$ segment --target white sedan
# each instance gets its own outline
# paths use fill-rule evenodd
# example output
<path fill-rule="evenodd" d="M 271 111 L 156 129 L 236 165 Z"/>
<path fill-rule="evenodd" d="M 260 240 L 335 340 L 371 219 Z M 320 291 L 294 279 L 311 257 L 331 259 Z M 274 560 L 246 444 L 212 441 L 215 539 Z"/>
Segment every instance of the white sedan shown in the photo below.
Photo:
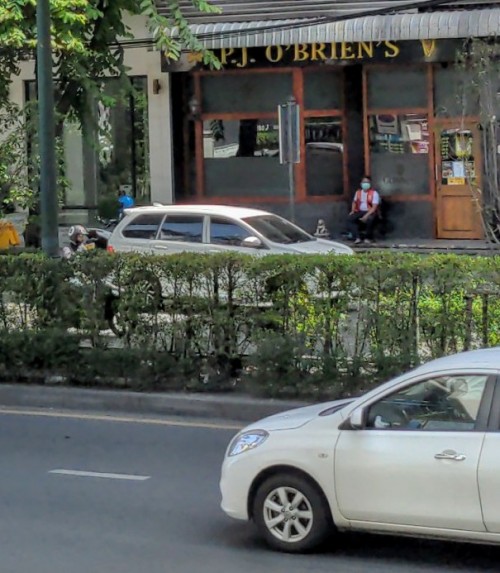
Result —
<path fill-rule="evenodd" d="M 317 254 L 322 253 L 353 254 L 353 250 L 348 246 L 341 243 L 314 237 L 296 225 L 279 216 L 265 211 L 243 207 L 216 205 L 156 205 L 126 209 L 124 217 L 112 233 L 108 243 L 108 250 L 122 252 L 126 251 L 162 254 L 173 254 L 181 252 L 209 253 L 236 252 L 259 255 L 289 253 Z"/>
<path fill-rule="evenodd" d="M 359 398 L 315 405 L 275 415 L 250 425 L 235 436 L 226 452 L 221 475 L 222 508 L 231 517 L 242 520 L 253 520 L 269 545 L 278 550 L 300 552 L 311 550 L 337 531 L 354 530 L 500 544 L 500 347 L 463 353 L 430 362 L 375 389 Z"/>

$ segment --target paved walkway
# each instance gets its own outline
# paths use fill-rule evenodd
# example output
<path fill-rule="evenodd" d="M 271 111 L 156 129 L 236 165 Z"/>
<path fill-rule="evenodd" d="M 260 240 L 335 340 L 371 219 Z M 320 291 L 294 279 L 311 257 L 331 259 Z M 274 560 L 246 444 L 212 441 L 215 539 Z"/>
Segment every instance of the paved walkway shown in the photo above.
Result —
<path fill-rule="evenodd" d="M 500 255 L 500 244 L 492 243 L 482 240 L 457 240 L 423 239 L 407 239 L 389 238 L 375 241 L 377 242 L 370 245 L 362 244 L 353 246 L 357 251 L 390 250 L 406 252 L 429 253 L 470 254 L 477 254 L 489 256 L 494 255 Z"/>

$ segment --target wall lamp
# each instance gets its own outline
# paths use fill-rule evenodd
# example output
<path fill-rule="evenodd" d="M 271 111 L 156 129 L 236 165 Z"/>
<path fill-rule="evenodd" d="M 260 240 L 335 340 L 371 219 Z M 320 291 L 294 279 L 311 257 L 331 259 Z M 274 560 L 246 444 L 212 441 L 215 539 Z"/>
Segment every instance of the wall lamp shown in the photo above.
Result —
<path fill-rule="evenodd" d="M 199 102 L 195 96 L 193 96 L 189 101 L 188 103 L 189 107 L 190 115 L 193 120 L 196 120 L 200 118 L 201 114 L 201 107 Z"/>
<path fill-rule="evenodd" d="M 161 83 L 159 79 L 154 79 L 152 85 L 152 90 L 154 95 L 158 95 L 161 91 L 162 88 Z"/>

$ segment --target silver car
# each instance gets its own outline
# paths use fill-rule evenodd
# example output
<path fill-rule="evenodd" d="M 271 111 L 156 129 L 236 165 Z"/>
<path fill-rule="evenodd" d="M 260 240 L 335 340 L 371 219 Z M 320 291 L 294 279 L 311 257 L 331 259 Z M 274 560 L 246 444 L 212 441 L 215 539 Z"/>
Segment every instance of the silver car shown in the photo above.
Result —
<path fill-rule="evenodd" d="M 353 254 L 353 250 L 348 246 L 341 243 L 314 237 L 296 225 L 281 217 L 265 211 L 241 207 L 216 205 L 156 205 L 126 209 L 124 217 L 112 233 L 108 243 L 108 250 L 119 252 L 144 252 L 158 254 L 173 254 L 181 252 L 217 253 L 234 251 L 259 255 L 287 253 L 298 253 L 313 254 L 322 253 Z"/>

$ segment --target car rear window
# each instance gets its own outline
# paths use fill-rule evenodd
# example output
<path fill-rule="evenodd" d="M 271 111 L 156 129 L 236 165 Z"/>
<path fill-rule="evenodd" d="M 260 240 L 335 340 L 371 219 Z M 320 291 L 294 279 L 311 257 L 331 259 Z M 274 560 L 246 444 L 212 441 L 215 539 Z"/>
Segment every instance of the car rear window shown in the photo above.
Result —
<path fill-rule="evenodd" d="M 162 213 L 151 213 L 149 214 L 144 214 L 134 217 L 128 225 L 123 229 L 122 234 L 125 237 L 129 238 L 148 239 L 152 239 L 156 238 L 159 226 L 164 216 Z"/>
<path fill-rule="evenodd" d="M 194 215 L 171 215 L 166 218 L 161 228 L 160 239 L 164 240 L 175 241 L 200 243 L 202 242 L 203 232 L 203 217 Z"/>

